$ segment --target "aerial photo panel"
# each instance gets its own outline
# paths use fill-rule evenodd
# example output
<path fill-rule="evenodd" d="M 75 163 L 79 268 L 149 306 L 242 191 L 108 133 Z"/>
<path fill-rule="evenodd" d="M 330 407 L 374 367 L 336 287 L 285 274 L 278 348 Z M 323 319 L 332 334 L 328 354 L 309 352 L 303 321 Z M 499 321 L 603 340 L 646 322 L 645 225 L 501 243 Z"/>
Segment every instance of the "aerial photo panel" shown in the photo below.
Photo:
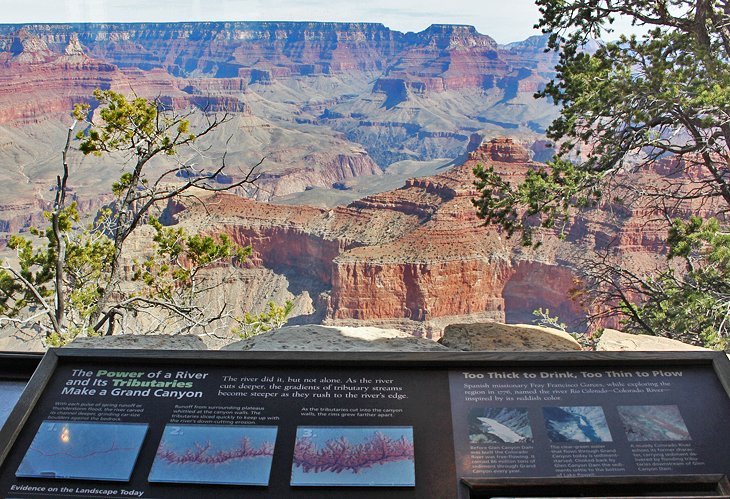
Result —
<path fill-rule="evenodd" d="M 646 405 L 644 406 L 618 406 L 618 411 L 622 421 L 627 437 L 629 441 L 684 441 L 691 440 L 689 432 L 677 405 Z"/>
<path fill-rule="evenodd" d="M 552 442 L 558 443 L 573 442 L 596 443 L 613 441 L 603 410 L 600 406 L 568 406 L 566 407 L 543 407 L 543 416 L 548 436 Z"/>
<path fill-rule="evenodd" d="M 149 476 L 149 482 L 216 484 L 264 486 L 268 486 L 278 428 L 274 426 L 228 426 L 206 425 L 166 425 Z"/>
<path fill-rule="evenodd" d="M 44 421 L 40 426 L 16 473 L 17 477 L 100 480 L 107 481 L 129 481 L 148 428 L 148 424 Z"/>
<path fill-rule="evenodd" d="M 291 486 L 397 486 L 410 487 L 415 486 L 413 427 L 377 426 L 356 427 L 341 426 L 301 426 L 297 428 L 291 477 Z"/>
<path fill-rule="evenodd" d="M 529 422 L 528 410 L 524 408 L 498 408 L 481 407 L 471 409 L 469 413 L 469 440 L 471 444 L 480 443 L 531 443 L 533 439 L 532 429 Z"/>

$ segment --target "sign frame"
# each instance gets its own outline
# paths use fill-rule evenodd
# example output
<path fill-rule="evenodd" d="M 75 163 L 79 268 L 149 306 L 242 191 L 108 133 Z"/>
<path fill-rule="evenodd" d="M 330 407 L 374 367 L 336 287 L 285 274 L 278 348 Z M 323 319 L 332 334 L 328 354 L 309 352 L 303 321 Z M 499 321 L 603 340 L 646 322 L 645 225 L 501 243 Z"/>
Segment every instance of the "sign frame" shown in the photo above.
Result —
<path fill-rule="evenodd" d="M 709 351 L 667 352 L 386 352 L 214 351 L 125 350 L 62 348 L 51 349 L 46 353 L 0 433 L 0 467 L 5 462 L 34 410 L 59 367 L 73 363 L 120 364 L 131 367 L 152 364 L 159 366 L 254 368 L 323 368 L 348 370 L 353 368 L 402 370 L 419 369 L 442 371 L 461 369 L 562 369 L 595 368 L 627 369 L 647 367 L 692 367 L 711 368 L 730 400 L 730 361 L 725 353 Z M 589 487 L 608 490 L 628 490 L 648 484 L 654 486 L 669 486 L 683 484 L 696 484 L 703 490 L 710 490 L 730 496 L 730 486 L 726 477 L 730 474 L 729 468 L 724 474 L 645 476 L 622 475 L 609 477 L 489 479 L 464 476 L 443 478 L 460 482 L 470 497 L 487 497 L 494 493 L 516 492 L 519 483 L 527 494 L 550 489 L 551 484 L 573 484 L 577 487 Z M 2 355 L 3 367 L 0 371 L 0 378 L 13 376 L 13 369 L 21 370 L 15 379 L 23 379 L 37 360 L 38 356 Z"/>
<path fill-rule="evenodd" d="M 28 382 L 41 361 L 44 353 L 0 352 L 0 384 L 11 383 L 15 385 Z M 10 414 L 0 412 L 0 429 L 4 428 L 4 420 L 2 416 Z"/>
<path fill-rule="evenodd" d="M 44 353 L 4 352 L 0 352 L 0 380 L 27 381 L 29 380 L 43 358 Z"/>

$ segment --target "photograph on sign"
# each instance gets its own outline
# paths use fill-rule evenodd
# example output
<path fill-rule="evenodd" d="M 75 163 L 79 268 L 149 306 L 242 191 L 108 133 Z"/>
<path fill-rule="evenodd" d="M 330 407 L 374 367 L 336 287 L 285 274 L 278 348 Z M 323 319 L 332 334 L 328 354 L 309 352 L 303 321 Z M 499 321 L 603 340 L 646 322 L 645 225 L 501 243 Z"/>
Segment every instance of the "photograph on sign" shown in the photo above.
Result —
<path fill-rule="evenodd" d="M 567 407 L 543 407 L 543 414 L 548 436 L 552 442 L 589 442 L 593 443 L 604 442 L 613 442 L 612 437 L 602 408 L 598 406 L 571 406 Z"/>
<path fill-rule="evenodd" d="M 17 477 L 100 480 L 113 481 L 129 481 L 132 472 L 148 428 L 148 424 L 66 422 L 60 421 L 44 421 L 41 425 L 16 472 Z"/>
<path fill-rule="evenodd" d="M 471 410 L 469 414 L 469 442 L 474 443 L 531 443 L 533 439 L 532 430 L 529 421 L 527 408 L 501 408 L 479 407 Z"/>
<path fill-rule="evenodd" d="M 691 440 L 689 432 L 679 410 L 676 405 L 659 405 L 651 406 L 646 405 L 642 406 L 618 406 L 618 411 L 624 426 L 628 441 L 682 441 Z"/>
<path fill-rule="evenodd" d="M 0 427 L 4 424 L 15 405 L 19 399 L 26 385 L 26 381 L 20 381 L 0 380 Z"/>
<path fill-rule="evenodd" d="M 415 486 L 415 475 L 413 429 L 409 426 L 404 427 L 372 426 L 362 427 L 332 426 L 299 426 L 297 430 L 291 478 L 291 486 Z"/>
<path fill-rule="evenodd" d="M 166 425 L 149 476 L 149 482 L 247 485 L 264 486 L 268 485 L 278 428 L 274 426 L 227 426 L 205 425 Z"/>

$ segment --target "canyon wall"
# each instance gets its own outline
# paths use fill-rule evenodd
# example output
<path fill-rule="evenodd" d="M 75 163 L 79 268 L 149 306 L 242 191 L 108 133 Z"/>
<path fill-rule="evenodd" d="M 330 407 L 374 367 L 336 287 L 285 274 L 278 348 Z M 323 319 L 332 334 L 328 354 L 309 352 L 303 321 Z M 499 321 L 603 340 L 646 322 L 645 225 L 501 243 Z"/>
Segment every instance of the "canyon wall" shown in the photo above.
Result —
<path fill-rule="evenodd" d="M 286 281 L 293 296 L 311 295 L 319 318 L 326 321 L 386 321 L 437 322 L 443 318 L 475 316 L 499 319 L 528 316 L 536 304 L 575 318 L 581 315 L 564 302 L 577 274 L 566 249 L 570 242 L 592 248 L 611 237 L 616 228 L 608 219 L 594 216 L 574 219 L 568 243 L 551 238 L 544 255 L 526 252 L 475 217 L 472 168 L 488 160 L 506 179 L 519 179 L 532 167 L 535 154 L 548 154 L 541 132 L 555 112 L 551 104 L 530 98 L 552 76 L 556 56 L 544 53 L 544 36 L 502 47 L 470 26 L 435 25 L 419 33 L 399 33 L 376 23 L 225 23 L 0 25 L 0 221 L 0 228 L 13 232 L 36 221 L 51 197 L 59 156 L 69 122 L 68 113 L 75 103 L 88 102 L 95 87 L 159 99 L 165 107 L 230 113 L 217 138 L 199 145 L 203 153 L 184 159 L 202 169 L 213 163 L 206 151 L 227 151 L 228 181 L 263 159 L 256 191 L 244 193 L 258 201 L 225 194 L 206 199 L 205 206 L 171 206 L 166 217 L 207 232 L 226 231 L 238 242 L 255 248 L 249 264 L 277 276 L 277 295 Z M 462 165 L 438 170 L 441 174 L 407 180 L 401 188 L 364 196 L 346 205 L 321 208 L 264 204 L 305 191 L 351 188 L 351 181 L 365 177 L 375 183 L 385 179 L 391 163 L 461 157 L 469 149 Z M 98 164 L 77 154 L 71 157 L 74 195 L 91 212 L 102 203 L 125 163 L 119 156 Z M 641 229 L 638 212 L 625 213 L 625 246 L 640 254 L 661 239 Z M 509 139 L 479 141 L 506 130 L 532 146 L 532 151 Z"/>
<path fill-rule="evenodd" d="M 610 249 L 628 268 L 638 273 L 654 268 L 665 250 L 666 227 L 648 207 L 639 205 L 627 207 L 608 198 L 595 209 L 580 211 L 571 219 L 565 239 L 546 231 L 539 249 L 521 247 L 518 240 L 506 238 L 493 227 L 486 227 L 476 216 L 472 201 L 477 194 L 473 185 L 473 167 L 487 161 L 505 180 L 518 181 L 539 164 L 531 161 L 528 150 L 511 139 L 491 139 L 472 150 L 464 164 L 431 177 L 411 179 L 398 189 L 371 196 L 331 210 L 266 204 L 225 195 L 216 196 L 210 203 L 211 231 L 226 231 L 237 242 L 254 246 L 254 264 L 297 281 L 292 289 L 308 289 L 310 297 L 319 295 L 317 320 L 337 324 L 389 324 L 438 338 L 445 324 L 481 319 L 515 322 L 532 322 L 534 309 L 547 309 L 575 330 L 583 325 L 585 311 L 568 297 L 583 279 L 578 262 L 590 252 Z M 661 186 L 661 170 L 673 166 L 662 164 L 632 180 Z M 192 207 L 179 214 L 182 223 L 193 223 L 200 212 Z M 698 205 L 695 209 L 704 214 L 710 213 Z M 684 189 L 692 189 L 685 178 Z"/>
<path fill-rule="evenodd" d="M 480 316 L 495 320 L 516 319 L 529 322 L 536 307 L 548 308 L 566 321 L 579 321 L 582 312 L 566 298 L 580 276 L 566 257 L 571 244 L 589 244 L 595 234 L 585 233 L 579 239 L 565 242 L 552 235 L 540 254 L 521 248 L 517 241 L 504 239 L 493 228 L 485 227 L 476 216 L 472 201 L 475 195 L 471 171 L 477 163 L 488 160 L 494 167 L 518 177 L 537 165 L 529 160 L 526 149 L 508 138 L 487 142 L 472 153 L 466 163 L 433 177 L 409 180 L 402 188 L 365 198 L 349 205 L 331 210 L 263 204 L 226 195 L 218 195 L 206 204 L 212 225 L 207 230 L 227 232 L 237 243 L 253 245 L 253 263 L 299 280 L 297 286 L 310 288 L 310 295 L 324 292 L 325 298 L 318 306 L 325 322 L 348 323 L 363 321 L 385 324 L 401 321 L 427 323 L 458 316 Z M 194 224 L 201 212 L 192 207 L 178 215 L 183 223 Z M 432 327 L 429 333 L 437 338 L 441 329 Z"/>
<path fill-rule="evenodd" d="M 200 146 L 200 151 L 226 152 L 232 178 L 261 161 L 259 190 L 238 192 L 266 202 L 316 189 L 349 189 L 343 185 L 354 179 L 378 176 L 400 160 L 426 161 L 463 155 L 472 133 L 484 131 L 486 136 L 505 129 L 534 141 L 555 111 L 549 103 L 532 101 L 532 93 L 552 75 L 555 56 L 543 53 L 544 36 L 502 47 L 470 26 L 434 25 L 419 33 L 402 33 L 372 23 L 214 22 L 204 23 L 50 24 L 0 25 L 0 228 L 22 229 L 40 217 L 40 207 L 23 214 L 15 206 L 41 207 L 49 203 L 73 106 L 80 102 L 98 106 L 91 96 L 96 87 L 158 100 L 162 106 L 183 112 L 198 109 L 198 124 L 204 123 L 203 113 L 226 113 L 231 120 Z M 81 201 L 90 206 L 101 204 L 93 199 L 109 195 L 109 184 L 117 179 L 124 157 L 85 158 L 71 150 L 71 184 Z M 212 168 L 217 159 L 201 153 L 185 159 L 201 168 Z M 321 196 L 318 204 L 332 205 L 325 194 Z"/>
<path fill-rule="evenodd" d="M 435 24 L 420 33 L 402 33 L 374 23 L 256 22 L 181 22 L 177 23 L 113 23 L 0 25 L 0 51 L 26 53 L 19 62 L 38 62 L 52 53 L 74 56 L 84 53 L 91 58 L 119 68 L 133 68 L 143 70 L 162 69 L 176 77 L 234 78 L 247 83 L 270 83 L 278 78 L 319 74 L 339 74 L 356 71 L 382 73 L 382 77 L 405 81 L 410 89 L 417 93 L 472 87 L 491 87 L 507 74 L 518 76 L 517 67 L 549 70 L 537 55 L 544 46 L 544 40 L 501 47 L 489 36 L 478 33 L 472 26 Z M 31 46 L 20 47 L 16 37 L 31 34 L 37 41 Z"/>

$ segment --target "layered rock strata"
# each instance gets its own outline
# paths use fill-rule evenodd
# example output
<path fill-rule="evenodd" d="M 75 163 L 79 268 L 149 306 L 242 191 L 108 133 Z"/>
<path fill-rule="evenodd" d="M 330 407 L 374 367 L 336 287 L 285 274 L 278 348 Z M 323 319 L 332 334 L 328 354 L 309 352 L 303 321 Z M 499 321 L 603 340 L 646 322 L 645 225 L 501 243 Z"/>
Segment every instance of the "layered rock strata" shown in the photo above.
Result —
<path fill-rule="evenodd" d="M 408 181 L 401 189 L 365 198 L 348 206 L 329 210 L 304 207 L 277 206 L 224 195 L 206 202 L 207 211 L 215 224 L 215 229 L 229 233 L 236 242 L 253 245 L 255 263 L 288 275 L 308 278 L 312 287 L 329 293 L 325 318 L 330 321 L 371 320 L 406 320 L 422 322 L 453 316 L 478 314 L 503 321 L 508 314 L 522 313 L 542 299 L 546 307 L 576 315 L 576 310 L 565 304 L 565 296 L 573 282 L 571 268 L 556 261 L 554 257 L 541 262 L 530 261 L 516 249 L 513 241 L 504 240 L 492 229 L 486 228 L 476 216 L 472 202 L 475 195 L 471 169 L 486 158 L 499 167 L 516 175 L 532 167 L 524 148 L 506 139 L 488 142 L 473 153 L 465 164 L 438 176 Z M 195 223 L 195 209 L 181 214 L 185 223 Z M 565 278 L 555 279 L 556 274 L 565 274 Z M 523 293 L 530 293 L 530 299 L 522 298 Z"/>
<path fill-rule="evenodd" d="M 482 88 L 494 86 L 506 75 L 519 76 L 518 66 L 538 72 L 547 68 L 534 61 L 534 54 L 545 45 L 541 40 L 501 47 L 491 38 L 476 31 L 473 26 L 433 25 L 419 33 L 402 33 L 374 23 L 252 22 L 184 22 L 180 23 L 130 23 L 42 25 L 0 25 L 0 35 L 7 41 L 0 43 L 13 52 L 23 52 L 22 62 L 40 62 L 54 53 L 62 53 L 75 62 L 86 55 L 116 67 L 146 70 L 160 68 L 177 77 L 204 77 L 238 79 L 243 83 L 272 83 L 276 79 L 317 74 L 335 74 L 356 71 L 382 73 L 383 81 L 402 81 L 407 89 L 420 93 L 468 87 Z M 34 35 L 33 43 L 19 49 L 17 36 Z M 384 88 L 388 84 L 378 83 L 375 89 Z"/>
<path fill-rule="evenodd" d="M 447 318 L 476 316 L 501 322 L 532 322 L 534 309 L 543 308 L 573 325 L 585 314 L 568 296 L 582 280 L 577 261 L 591 251 L 610 250 L 637 272 L 652 268 L 663 251 L 666 226 L 645 207 L 626 208 L 609 199 L 596 209 L 577 213 L 569 224 L 566 240 L 546 232 L 539 250 L 522 248 L 517 240 L 507 239 L 477 218 L 472 201 L 477 194 L 473 186 L 473 168 L 480 163 L 488 163 L 507 181 L 518 181 L 540 164 L 531 162 L 526 148 L 510 139 L 494 139 L 473 150 L 464 164 L 432 177 L 410 180 L 400 189 L 364 198 L 347 206 L 330 210 L 263 204 L 229 196 L 219 196 L 207 205 L 218 229 L 228 233 L 239 243 L 253 245 L 255 263 L 292 277 L 306 276 L 312 289 L 325 293 L 326 299 L 320 305 L 326 322 L 345 324 L 369 321 L 382 325 L 428 323 L 442 326 L 417 328 L 426 335 L 439 337 Z M 660 184 L 658 171 L 648 171 L 639 181 Z M 195 216 L 192 209 L 182 214 L 187 224 Z"/>

